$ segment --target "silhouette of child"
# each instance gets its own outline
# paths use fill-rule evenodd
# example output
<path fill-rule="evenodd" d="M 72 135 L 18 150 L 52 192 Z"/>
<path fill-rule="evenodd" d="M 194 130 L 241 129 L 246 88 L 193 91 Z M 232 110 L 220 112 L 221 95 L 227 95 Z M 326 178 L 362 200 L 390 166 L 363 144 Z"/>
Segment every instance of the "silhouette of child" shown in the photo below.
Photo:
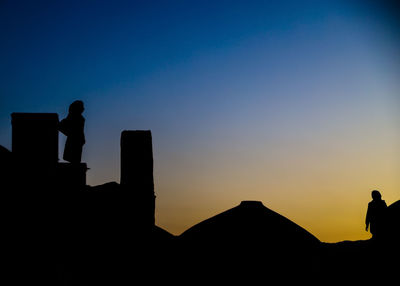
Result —
<path fill-rule="evenodd" d="M 384 221 L 384 217 L 387 206 L 385 201 L 381 199 L 381 195 L 379 191 L 377 190 L 373 190 L 371 194 L 373 200 L 372 201 L 368 203 L 368 208 L 366 216 L 366 231 L 368 231 L 368 226 L 370 227 L 370 231 L 373 236 L 374 237 L 379 236 L 382 232 L 383 225 Z"/>
<path fill-rule="evenodd" d="M 74 163 L 81 163 L 82 149 L 85 143 L 84 128 L 85 119 L 82 115 L 84 109 L 84 105 L 82 101 L 76 99 L 69 107 L 69 113 L 67 117 L 61 121 L 59 125 L 59 129 L 63 134 L 67 136 L 64 150 L 63 159 L 69 162 Z"/>

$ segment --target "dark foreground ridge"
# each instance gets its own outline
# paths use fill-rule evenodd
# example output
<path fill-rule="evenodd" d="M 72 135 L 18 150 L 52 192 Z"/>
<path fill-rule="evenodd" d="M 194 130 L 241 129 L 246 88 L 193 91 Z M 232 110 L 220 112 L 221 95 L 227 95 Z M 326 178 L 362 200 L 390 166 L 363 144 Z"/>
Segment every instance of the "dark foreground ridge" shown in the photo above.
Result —
<path fill-rule="evenodd" d="M 157 226 L 154 218 L 155 200 L 153 169 L 152 136 L 150 131 L 123 131 L 121 137 L 121 183 L 112 182 L 97 186 L 87 186 L 86 181 L 87 164 L 79 162 L 72 163 L 58 162 L 58 116 L 54 114 L 13 114 L 13 151 L 0 147 L 2 193 L 5 210 L 3 244 L 5 265 L 3 270 L 9 280 L 16 285 L 114 285 L 151 284 L 157 282 L 191 285 L 199 283 L 224 284 L 241 282 L 247 285 L 293 282 L 323 285 L 328 281 L 354 278 L 357 282 L 373 275 L 381 278 L 396 274 L 394 259 L 399 253 L 399 243 L 400 201 L 396 202 L 388 207 L 385 227 L 379 239 L 331 244 L 321 242 L 308 231 L 257 201 L 243 201 L 239 205 L 197 224 L 177 237 Z"/>
<path fill-rule="evenodd" d="M 29 208 L 15 210 L 23 214 L 11 225 L 12 231 L 8 232 L 8 261 L 12 261 L 13 276 L 24 281 L 38 281 L 42 285 L 123 285 L 140 283 L 144 279 L 185 285 L 190 280 L 203 283 L 210 281 L 221 283 L 242 282 L 252 286 L 262 281 L 278 279 L 283 282 L 306 281 L 317 284 L 321 277 L 331 277 L 330 281 L 345 279 L 366 280 L 366 269 L 374 268 L 374 273 L 386 273 L 383 278 L 397 272 L 393 260 L 398 250 L 398 240 L 375 241 L 371 240 L 333 243 L 322 243 L 314 236 L 288 219 L 265 207 L 261 203 L 243 202 L 237 206 L 190 228 L 180 236 L 174 236 L 159 227 L 137 223 L 139 214 L 134 212 L 133 197 L 118 183 L 110 183 L 103 185 L 64 193 L 52 202 L 52 207 L 46 207 L 36 202 Z M 399 219 L 399 201 L 388 208 Z M 43 208 L 43 216 L 35 212 L 37 207 Z"/>
<path fill-rule="evenodd" d="M 183 284 L 190 278 L 200 282 L 214 281 L 225 282 L 245 281 L 250 285 L 269 279 L 280 277 L 281 281 L 318 281 L 318 277 L 327 276 L 365 279 L 365 271 L 372 267 L 376 273 L 396 273 L 393 259 L 397 252 L 399 233 L 395 238 L 382 241 L 371 240 L 331 244 L 323 243 L 295 223 L 258 203 L 245 202 L 191 228 L 177 237 L 158 227 L 136 223 L 141 215 L 135 212 L 131 194 L 116 182 L 89 188 L 67 192 L 44 203 L 35 200 L 14 205 L 14 218 L 8 219 L 7 238 L 7 266 L 16 281 L 36 281 L 43 285 L 119 285 L 134 284 L 151 277 L 151 281 L 166 281 Z M 399 218 L 399 201 L 389 207 L 394 221 Z"/>

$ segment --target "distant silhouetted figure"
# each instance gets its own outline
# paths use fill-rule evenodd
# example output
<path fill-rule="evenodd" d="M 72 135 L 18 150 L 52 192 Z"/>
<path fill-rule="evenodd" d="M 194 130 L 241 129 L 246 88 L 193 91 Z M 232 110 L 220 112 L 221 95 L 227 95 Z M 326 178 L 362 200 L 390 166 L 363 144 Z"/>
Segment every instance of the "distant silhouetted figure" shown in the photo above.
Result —
<path fill-rule="evenodd" d="M 67 136 L 67 138 L 64 150 L 63 159 L 69 162 L 74 163 L 80 163 L 82 154 L 82 148 L 85 143 L 84 128 L 85 119 L 82 115 L 84 109 L 84 105 L 82 101 L 76 99 L 69 107 L 69 113 L 67 117 L 60 122 L 59 127 L 60 131 Z"/>
<path fill-rule="evenodd" d="M 371 195 L 372 195 L 373 200 L 368 204 L 368 208 L 366 216 L 366 231 L 368 231 L 368 226 L 370 229 L 370 231 L 374 238 L 375 237 L 379 236 L 382 232 L 384 226 L 383 226 L 385 218 L 384 218 L 387 206 L 385 201 L 381 199 L 381 195 L 379 191 L 375 190 L 373 190 Z"/>

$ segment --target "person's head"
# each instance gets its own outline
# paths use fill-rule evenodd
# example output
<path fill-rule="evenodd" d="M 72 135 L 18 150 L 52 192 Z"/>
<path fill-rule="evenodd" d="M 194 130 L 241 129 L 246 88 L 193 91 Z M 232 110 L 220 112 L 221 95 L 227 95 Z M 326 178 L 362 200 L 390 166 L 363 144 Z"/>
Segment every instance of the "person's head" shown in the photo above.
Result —
<path fill-rule="evenodd" d="M 83 101 L 79 100 L 75 100 L 69 107 L 69 113 L 72 114 L 82 114 L 84 110 L 84 106 Z"/>
<path fill-rule="evenodd" d="M 371 195 L 374 201 L 375 200 L 379 200 L 381 199 L 381 195 L 379 191 L 377 190 L 373 190 L 371 194 Z"/>

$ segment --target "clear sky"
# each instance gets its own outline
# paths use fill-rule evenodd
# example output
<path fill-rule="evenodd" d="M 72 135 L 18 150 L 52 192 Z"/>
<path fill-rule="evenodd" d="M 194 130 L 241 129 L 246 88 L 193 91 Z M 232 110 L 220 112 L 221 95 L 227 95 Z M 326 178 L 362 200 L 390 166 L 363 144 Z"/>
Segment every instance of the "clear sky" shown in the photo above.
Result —
<path fill-rule="evenodd" d="M 89 165 L 88 184 L 93 185 L 119 180 L 119 143 L 121 131 L 125 129 L 152 129 L 155 166 L 156 224 L 177 235 L 191 226 L 238 204 L 243 200 L 261 200 L 264 205 L 296 222 L 323 241 L 335 241 L 365 239 L 370 235 L 364 231 L 365 213 L 371 190 L 379 189 L 388 204 L 400 199 L 400 80 L 399 26 L 394 13 L 396 4 L 368 1 L 170 1 L 0 1 L 0 144 L 11 149 L 11 132 L 10 113 L 15 112 L 57 112 L 61 118 L 66 117 L 68 105 L 77 98 L 85 101 L 86 137 L 83 158 Z M 60 155 L 66 138 L 60 134 Z"/>

